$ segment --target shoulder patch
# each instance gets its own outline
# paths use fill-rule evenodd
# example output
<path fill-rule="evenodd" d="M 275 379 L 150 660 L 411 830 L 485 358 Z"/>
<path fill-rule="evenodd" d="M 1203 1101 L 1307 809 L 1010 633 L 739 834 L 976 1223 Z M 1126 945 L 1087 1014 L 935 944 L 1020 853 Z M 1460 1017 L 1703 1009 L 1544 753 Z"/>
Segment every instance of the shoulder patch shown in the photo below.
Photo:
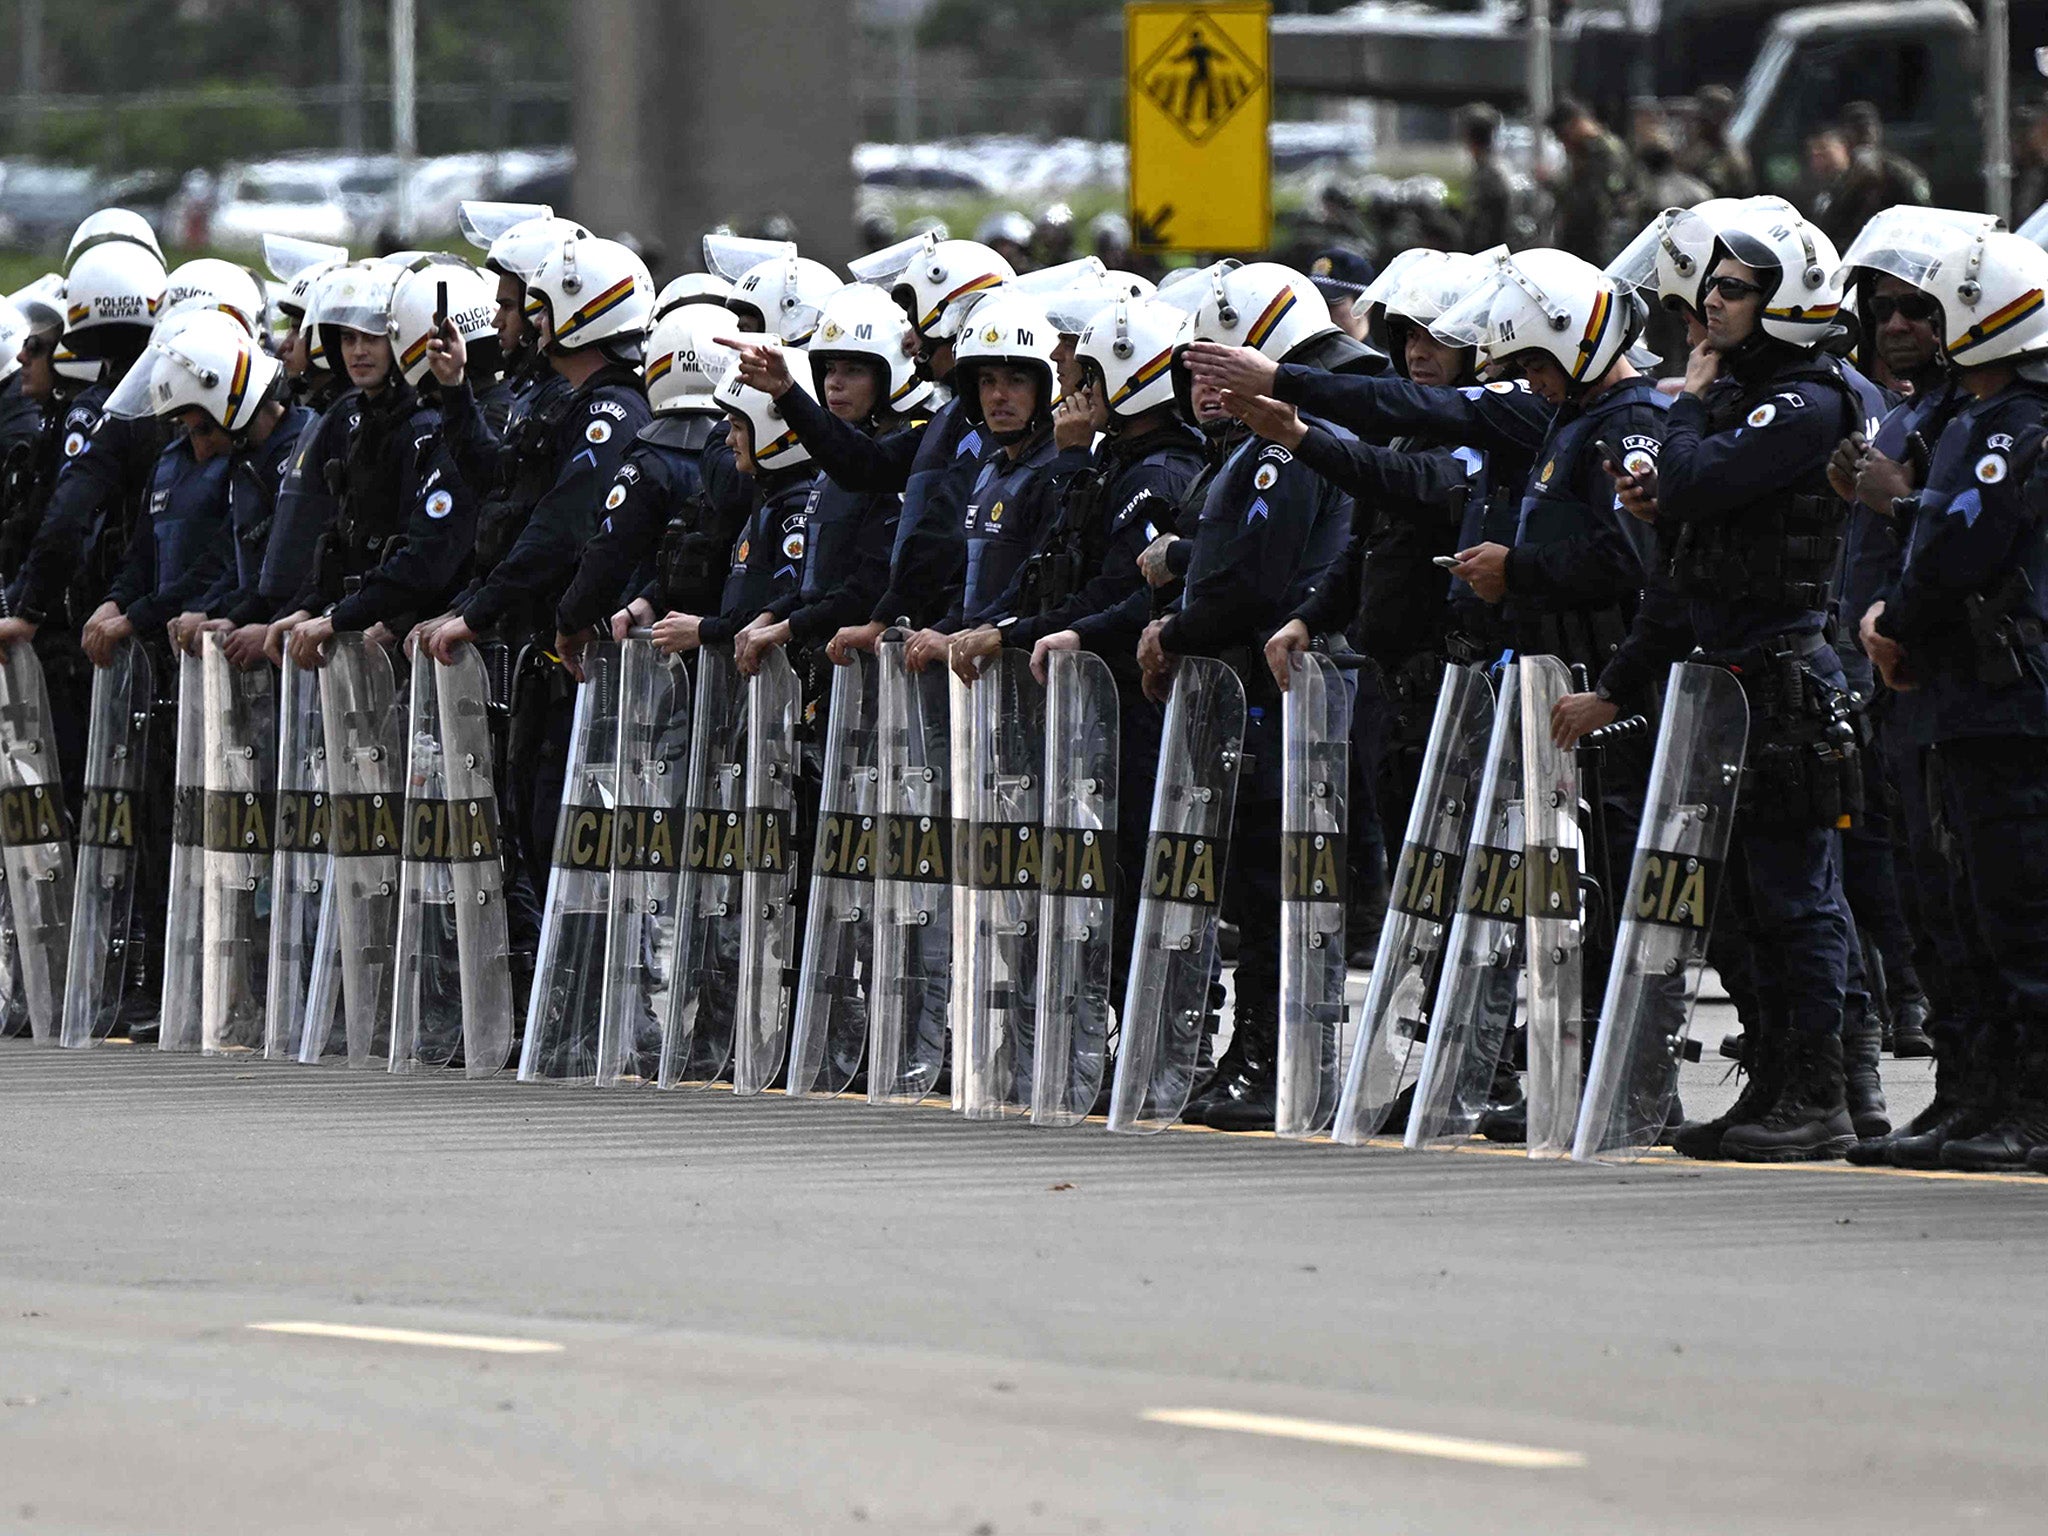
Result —
<path fill-rule="evenodd" d="M 1775 404 L 1767 401 L 1754 408 L 1746 418 L 1747 426 L 1759 428 L 1769 425 L 1775 418 L 1777 411 Z"/>
<path fill-rule="evenodd" d="M 435 491 L 426 498 L 425 511 L 429 518 L 437 520 L 447 517 L 454 507 L 454 498 L 452 493 L 445 489 Z"/>
<path fill-rule="evenodd" d="M 610 439 L 613 430 L 609 422 L 594 419 L 589 422 L 584 433 L 587 441 L 593 444 L 603 444 Z"/>
<path fill-rule="evenodd" d="M 781 543 L 781 551 L 785 558 L 794 561 L 802 559 L 805 547 L 805 534 L 802 528 L 786 532 Z"/>
<path fill-rule="evenodd" d="M 591 402 L 592 412 L 608 415 L 619 421 L 623 421 L 626 414 L 623 407 L 615 401 L 604 399 L 596 399 Z"/>
<path fill-rule="evenodd" d="M 1556 468 L 1556 461 L 1553 459 L 1545 463 L 1539 475 L 1539 484 L 1547 485 L 1552 478 Z"/>
<path fill-rule="evenodd" d="M 629 460 L 622 464 L 617 472 L 616 480 L 628 484 L 637 483 L 641 477 L 641 472 L 638 466 Z"/>
<path fill-rule="evenodd" d="M 1661 451 L 1661 442 L 1656 436 L 1645 434 L 1624 435 L 1621 445 L 1624 455 L 1639 450 L 1655 455 Z"/>
<path fill-rule="evenodd" d="M 87 435 L 81 431 L 74 429 L 67 434 L 63 443 L 63 451 L 66 458 L 73 458 L 85 450 L 88 440 Z"/>
<path fill-rule="evenodd" d="M 1987 440 L 1987 448 L 1995 452 L 2009 452 L 2014 446 L 2014 437 L 2008 433 L 1994 433 Z"/>
<path fill-rule="evenodd" d="M 1516 384 L 1510 381 L 1494 381 L 1485 386 L 1486 391 L 1498 394 L 1506 394 L 1515 392 Z"/>
<path fill-rule="evenodd" d="M 1985 454 L 1977 461 L 1974 471 L 1977 481 L 1986 485 L 1995 485 L 2005 480 L 2009 472 L 2007 459 L 2001 454 L 1995 452 Z"/>
<path fill-rule="evenodd" d="M 627 498 L 627 486 L 616 482 L 609 492 L 603 505 L 606 511 L 613 511 L 622 506 Z"/>
<path fill-rule="evenodd" d="M 1279 478 L 1278 467 L 1271 463 L 1264 463 L 1259 466 L 1255 472 L 1253 481 L 1255 488 L 1262 491 L 1273 488 Z"/>
<path fill-rule="evenodd" d="M 1283 464 L 1292 462 L 1293 454 L 1278 443 L 1270 443 L 1263 446 L 1257 456 L 1260 463 Z"/>
<path fill-rule="evenodd" d="M 1629 476 L 1638 477 L 1654 473 L 1657 467 L 1657 459 L 1651 451 L 1640 449 L 1625 449 L 1621 467 Z"/>
<path fill-rule="evenodd" d="M 1804 407 L 1806 403 L 1802 395 L 1793 391 L 1781 391 L 1777 397 L 1786 402 L 1790 407 L 1795 409 Z"/>

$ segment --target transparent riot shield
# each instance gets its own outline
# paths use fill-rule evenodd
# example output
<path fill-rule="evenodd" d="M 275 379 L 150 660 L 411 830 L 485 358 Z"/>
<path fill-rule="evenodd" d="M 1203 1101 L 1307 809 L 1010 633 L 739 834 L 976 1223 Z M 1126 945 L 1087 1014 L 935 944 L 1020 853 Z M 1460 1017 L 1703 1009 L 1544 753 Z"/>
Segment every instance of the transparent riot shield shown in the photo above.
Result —
<path fill-rule="evenodd" d="M 326 664 L 321 668 L 322 726 L 325 739 L 332 880 L 342 968 L 342 1041 L 315 1028 L 310 1013 L 301 1041 L 300 1061 L 315 1063 L 340 1052 L 352 1068 L 388 1061 L 402 841 L 406 717 L 389 653 L 359 633 L 339 633 L 332 638 Z"/>
<path fill-rule="evenodd" d="M 651 639 L 639 635 L 622 643 L 613 856 L 600 1006 L 599 1086 L 658 1080 L 664 1022 L 669 1012 L 677 934 L 678 878 L 682 860 L 682 813 L 691 741 L 692 682 L 682 657 L 659 653 Z"/>
<path fill-rule="evenodd" d="M 462 645 L 449 663 L 436 663 L 445 782 L 448 796 L 469 837 L 451 839 L 451 861 L 462 1006 L 462 1060 L 467 1077 L 480 1079 L 501 1072 L 510 1058 L 514 1020 L 503 846 L 500 839 L 491 725 L 491 685 L 486 662 L 474 646 Z"/>
<path fill-rule="evenodd" d="M 1103 659 L 1079 650 L 1050 652 L 1045 702 L 1042 882 L 1035 1037 L 1032 1058 L 1032 1121 L 1041 1126 L 1076 1124 L 1092 1111 L 1102 1085 L 1111 1015 L 1120 739 L 1120 706 L 1114 678 Z"/>
<path fill-rule="evenodd" d="M 1109 1123 L 1111 1131 L 1148 1133 L 1163 1130 L 1177 1119 L 1192 1091 L 1216 962 L 1217 926 L 1247 720 L 1242 683 L 1227 665 L 1213 659 L 1190 657 L 1182 661 L 1167 705 L 1131 966 L 1123 1005 Z"/>
<path fill-rule="evenodd" d="M 613 642 L 591 645 L 584 658 L 584 679 L 577 688 L 561 800 L 518 1075 L 520 1081 L 594 1082 L 598 1074 L 599 1021 L 610 891 L 619 726 L 620 648 Z"/>
<path fill-rule="evenodd" d="M 340 954 L 329 847 L 329 815 L 319 670 L 300 668 L 287 651 L 279 683 L 277 779 L 265 1047 L 266 1058 L 297 1060 L 308 1031 L 323 1039 L 332 1034 L 339 997 Z"/>
<path fill-rule="evenodd" d="M 0 663 L 0 863 L 4 866 L 24 999 L 34 1039 L 45 1044 L 58 1040 L 61 1029 L 70 918 L 73 901 L 73 859 L 46 686 L 40 661 L 29 644 L 14 644 Z"/>
<path fill-rule="evenodd" d="M 916 1104 L 932 1091 L 944 1066 L 952 966 L 950 674 L 937 664 L 913 675 L 904 664 L 905 641 L 887 638 L 877 646 L 878 865 L 874 887 L 874 946 L 869 1008 L 868 1100 L 872 1104 Z"/>
<path fill-rule="evenodd" d="M 205 875 L 204 856 L 206 762 L 208 738 L 203 658 L 196 654 L 180 653 L 175 656 L 177 679 L 174 799 L 161 992 L 159 1048 L 164 1051 L 196 1051 L 201 1048 L 204 958 Z"/>
<path fill-rule="evenodd" d="M 1394 879 L 1333 1134 L 1336 1141 L 1359 1146 L 1380 1132 L 1419 1058 L 1440 973 L 1445 942 L 1462 886 L 1463 859 L 1470 834 L 1472 806 L 1490 738 L 1493 709 L 1492 692 L 1481 669 L 1447 665 Z"/>
<path fill-rule="evenodd" d="M 482 658 L 466 644 L 449 664 L 439 663 L 420 647 L 412 658 L 397 925 L 394 953 L 390 1067 L 393 1072 L 440 1069 L 460 1061 L 469 1077 L 487 1077 L 502 1068 L 509 1053 L 512 1023 L 501 838 L 493 781 L 488 716 L 488 683 Z"/>
<path fill-rule="evenodd" d="M 1584 935 L 1581 876 L 1583 857 L 1577 753 L 1554 745 L 1550 725 L 1553 706 L 1572 690 L 1572 678 L 1562 662 L 1550 656 L 1525 656 L 1519 659 L 1525 838 L 1525 986 L 1527 1001 L 1527 1152 L 1531 1158 L 1559 1158 L 1569 1153 L 1578 1114 L 1583 1057 L 1582 968 Z"/>
<path fill-rule="evenodd" d="M 876 747 L 877 663 L 873 656 L 857 652 L 852 662 L 834 669 L 801 962 L 797 982 L 788 1082 L 791 1096 L 831 1096 L 846 1090 L 861 1068 L 868 1033 L 867 1004 L 874 957 L 873 910 L 878 821 Z"/>
<path fill-rule="evenodd" d="M 263 1049 L 268 993 L 269 930 L 273 915 L 272 880 L 276 744 L 276 675 L 267 663 L 243 671 L 227 659 L 219 631 L 208 631 L 199 640 L 204 704 L 203 896 L 201 1026 L 202 1048 L 209 1054 Z"/>
<path fill-rule="evenodd" d="M 134 896 L 141 862 L 148 741 L 155 685 L 148 651 L 132 637 L 119 643 L 107 668 L 94 668 L 67 963 L 60 1043 L 83 1048 L 114 1033 L 129 999 L 135 973 Z M 156 1000 L 135 998 L 133 1006 L 153 1008 Z"/>
<path fill-rule="evenodd" d="M 797 753 L 795 731 L 802 708 L 800 686 L 782 648 L 766 654 L 758 671 L 748 682 L 743 893 L 744 901 L 740 936 L 733 1074 L 734 1091 L 742 1096 L 761 1093 L 780 1072 L 789 1040 L 798 876 L 795 839 Z"/>
<path fill-rule="evenodd" d="M 1748 729 L 1748 704 L 1736 677 L 1721 668 L 1679 662 L 1670 672 L 1643 817 L 1572 1153 L 1575 1160 L 1631 1159 L 1658 1141 L 1677 1090 L 1678 1063 L 1690 1024 L 1732 831 Z"/>
<path fill-rule="evenodd" d="M 677 933 L 658 1080 L 662 1087 L 716 1082 L 727 1068 L 733 1048 L 746 862 L 746 761 L 748 689 L 738 675 L 731 646 L 700 649 L 696 659 L 689 764 L 683 802 L 682 865 L 676 901 Z"/>
<path fill-rule="evenodd" d="M 1035 1075 L 1034 1056 L 1041 902 L 1045 757 L 1045 691 L 1030 671 L 1028 654 L 1005 649 L 987 660 L 968 692 L 969 710 L 951 722 L 955 735 L 964 732 L 968 776 L 956 785 L 956 814 L 965 824 L 965 882 L 969 905 L 966 952 L 968 1017 L 965 1054 L 955 1065 L 963 1078 L 962 1112 L 972 1119 L 995 1119 L 1029 1112 Z"/>
<path fill-rule="evenodd" d="M 1403 1144 L 1411 1149 L 1463 1140 L 1471 1135 L 1484 1109 L 1495 1066 L 1514 1016 L 1521 961 L 1525 848 L 1518 670 L 1513 663 L 1503 670 L 1484 773 L 1475 805 L 1458 908 L 1452 922 L 1425 1051 Z"/>
<path fill-rule="evenodd" d="M 1293 1139 L 1312 1137 L 1329 1124 L 1338 1103 L 1347 976 L 1346 939 L 1347 804 L 1351 694 L 1347 680 L 1325 655 L 1305 652 L 1293 655 L 1283 707 L 1282 820 L 1282 892 L 1275 1133 Z"/>

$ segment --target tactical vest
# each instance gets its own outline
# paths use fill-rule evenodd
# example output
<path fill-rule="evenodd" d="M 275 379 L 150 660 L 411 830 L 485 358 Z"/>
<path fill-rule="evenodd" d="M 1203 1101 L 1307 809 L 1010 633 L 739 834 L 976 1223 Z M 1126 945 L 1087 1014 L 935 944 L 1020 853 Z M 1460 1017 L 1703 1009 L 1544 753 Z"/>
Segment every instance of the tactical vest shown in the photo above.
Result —
<path fill-rule="evenodd" d="M 1723 518 L 1684 526 L 1672 555 L 1671 574 L 1676 591 L 1685 596 L 1756 607 L 1831 611 L 1843 554 L 1848 509 L 1827 483 L 1824 462 L 1795 484 L 1778 489 Z M 1845 380 L 1834 370 L 1816 362 L 1783 372 L 1744 388 L 1726 390 L 1708 404 L 1706 433 L 1716 435 L 1734 430 L 1782 390 L 1803 386 L 1832 393 L 1843 405 L 1847 422 L 1860 422 L 1861 408 Z"/>
<path fill-rule="evenodd" d="M 662 588 L 662 609 L 700 614 L 708 612 L 720 593 L 729 562 L 730 542 L 711 530 L 713 509 L 700 472 L 695 493 L 674 500 L 656 555 L 656 573 Z M 701 455 L 719 424 L 708 416 L 659 416 L 638 434 L 641 441 L 678 452 Z"/>
<path fill-rule="evenodd" d="M 433 422 L 411 388 L 395 385 L 363 403 L 361 419 L 348 444 L 346 459 L 329 461 L 328 482 L 340 502 L 335 523 L 323 542 L 320 564 L 320 590 L 326 601 L 337 601 L 357 580 L 383 562 L 401 536 L 411 509 L 401 504 L 401 490 L 408 479 L 417 480 L 429 450 L 425 445 L 415 450 L 415 441 Z"/>

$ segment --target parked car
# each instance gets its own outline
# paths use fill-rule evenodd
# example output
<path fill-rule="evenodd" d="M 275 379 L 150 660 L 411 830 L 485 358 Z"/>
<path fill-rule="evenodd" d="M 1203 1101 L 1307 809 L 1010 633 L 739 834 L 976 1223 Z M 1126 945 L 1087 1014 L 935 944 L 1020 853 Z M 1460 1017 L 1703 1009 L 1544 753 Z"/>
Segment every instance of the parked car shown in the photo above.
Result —
<path fill-rule="evenodd" d="M 99 175 L 89 168 L 12 159 L 0 174 L 0 220 L 4 220 L 12 245 L 28 249 L 61 251 L 78 222 L 101 205 Z"/>
<path fill-rule="evenodd" d="M 203 237 L 206 242 L 225 250 L 260 255 L 263 234 L 274 233 L 337 244 L 350 244 L 356 234 L 343 193 L 340 176 L 330 160 L 283 159 L 225 166 L 219 174 Z"/>

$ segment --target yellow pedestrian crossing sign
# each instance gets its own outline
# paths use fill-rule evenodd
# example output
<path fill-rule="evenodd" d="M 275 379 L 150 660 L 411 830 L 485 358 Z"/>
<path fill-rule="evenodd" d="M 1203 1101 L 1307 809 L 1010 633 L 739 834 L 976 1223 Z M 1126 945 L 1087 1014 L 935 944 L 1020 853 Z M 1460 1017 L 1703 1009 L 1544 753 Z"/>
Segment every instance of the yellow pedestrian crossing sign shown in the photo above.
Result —
<path fill-rule="evenodd" d="M 1269 245 L 1271 229 L 1269 128 L 1271 96 L 1267 0 L 1210 0 L 1206 3 L 1129 0 L 1125 8 L 1130 217 L 1137 248 L 1152 251 L 1257 251 Z"/>

